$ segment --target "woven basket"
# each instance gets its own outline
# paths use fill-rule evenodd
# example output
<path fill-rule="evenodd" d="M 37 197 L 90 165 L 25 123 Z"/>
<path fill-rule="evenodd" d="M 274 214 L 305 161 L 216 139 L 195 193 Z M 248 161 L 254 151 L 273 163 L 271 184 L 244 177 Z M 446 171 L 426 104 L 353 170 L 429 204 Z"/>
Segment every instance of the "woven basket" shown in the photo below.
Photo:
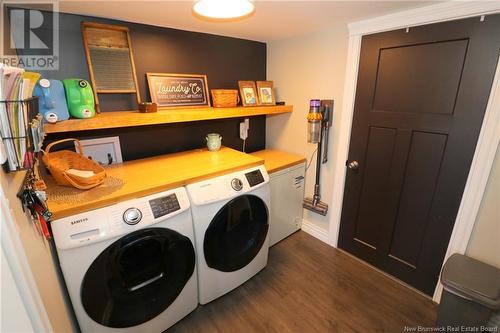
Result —
<path fill-rule="evenodd" d="M 212 89 L 211 92 L 214 107 L 234 107 L 240 102 L 238 90 L 224 89 Z"/>
<path fill-rule="evenodd" d="M 79 140 L 71 138 L 72 139 L 64 139 L 49 144 L 43 152 L 42 160 L 56 182 L 58 185 L 71 186 L 81 189 L 89 189 L 101 184 L 107 175 L 103 167 L 94 161 L 84 156 L 82 147 Z M 54 145 L 69 141 L 75 141 L 77 147 L 78 153 L 68 150 L 63 150 L 50 153 L 50 150 Z M 89 171 L 93 171 L 96 175 L 89 177 L 81 177 L 65 172 L 69 169 L 73 169 Z"/>

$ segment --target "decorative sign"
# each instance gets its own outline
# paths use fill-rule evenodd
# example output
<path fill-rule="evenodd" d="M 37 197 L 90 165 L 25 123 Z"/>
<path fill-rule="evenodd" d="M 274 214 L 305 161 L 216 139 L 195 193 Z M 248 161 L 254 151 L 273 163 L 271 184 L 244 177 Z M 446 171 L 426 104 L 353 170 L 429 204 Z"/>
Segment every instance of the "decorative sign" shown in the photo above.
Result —
<path fill-rule="evenodd" d="M 200 106 L 210 107 L 210 102 L 208 92 L 208 87 L 206 75 L 176 74 L 152 73 L 147 73 L 147 78 L 152 102 L 157 103 L 158 107 L 187 107 Z"/>

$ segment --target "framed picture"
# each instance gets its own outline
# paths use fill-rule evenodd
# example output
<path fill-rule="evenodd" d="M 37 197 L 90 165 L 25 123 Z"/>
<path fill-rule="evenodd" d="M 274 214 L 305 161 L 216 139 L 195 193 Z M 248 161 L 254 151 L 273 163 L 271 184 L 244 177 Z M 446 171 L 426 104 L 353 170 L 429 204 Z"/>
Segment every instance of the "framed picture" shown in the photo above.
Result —
<path fill-rule="evenodd" d="M 256 89 L 255 82 L 253 81 L 238 81 L 239 88 L 241 97 L 241 99 L 243 106 L 257 106 L 259 103 L 258 97 Z"/>
<path fill-rule="evenodd" d="M 260 105 L 274 105 L 276 104 L 272 81 L 257 81 L 257 90 L 258 96 L 260 103 Z"/>
<path fill-rule="evenodd" d="M 189 74 L 148 73 L 147 78 L 149 90 L 152 102 L 156 103 L 160 107 L 210 107 L 210 101 L 208 92 L 207 75 Z"/>

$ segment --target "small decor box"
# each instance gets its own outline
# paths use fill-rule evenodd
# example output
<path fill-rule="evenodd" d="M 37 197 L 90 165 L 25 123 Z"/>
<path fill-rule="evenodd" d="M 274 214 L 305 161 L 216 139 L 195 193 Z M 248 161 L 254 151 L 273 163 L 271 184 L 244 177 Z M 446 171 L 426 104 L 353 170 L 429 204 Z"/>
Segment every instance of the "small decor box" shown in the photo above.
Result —
<path fill-rule="evenodd" d="M 211 90 L 213 105 L 215 107 L 222 107 L 220 108 L 227 107 L 236 107 L 240 100 L 239 97 L 238 90 L 226 89 L 213 89 Z"/>

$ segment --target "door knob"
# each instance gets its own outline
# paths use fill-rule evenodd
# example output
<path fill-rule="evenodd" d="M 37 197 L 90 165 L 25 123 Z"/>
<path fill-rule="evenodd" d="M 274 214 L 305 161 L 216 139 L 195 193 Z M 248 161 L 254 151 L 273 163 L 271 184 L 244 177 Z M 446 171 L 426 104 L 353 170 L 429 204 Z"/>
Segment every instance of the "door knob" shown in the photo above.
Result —
<path fill-rule="evenodd" d="M 357 170 L 359 169 L 359 165 L 358 161 L 354 160 L 349 162 L 348 161 L 347 165 L 349 169 L 353 170 Z"/>

